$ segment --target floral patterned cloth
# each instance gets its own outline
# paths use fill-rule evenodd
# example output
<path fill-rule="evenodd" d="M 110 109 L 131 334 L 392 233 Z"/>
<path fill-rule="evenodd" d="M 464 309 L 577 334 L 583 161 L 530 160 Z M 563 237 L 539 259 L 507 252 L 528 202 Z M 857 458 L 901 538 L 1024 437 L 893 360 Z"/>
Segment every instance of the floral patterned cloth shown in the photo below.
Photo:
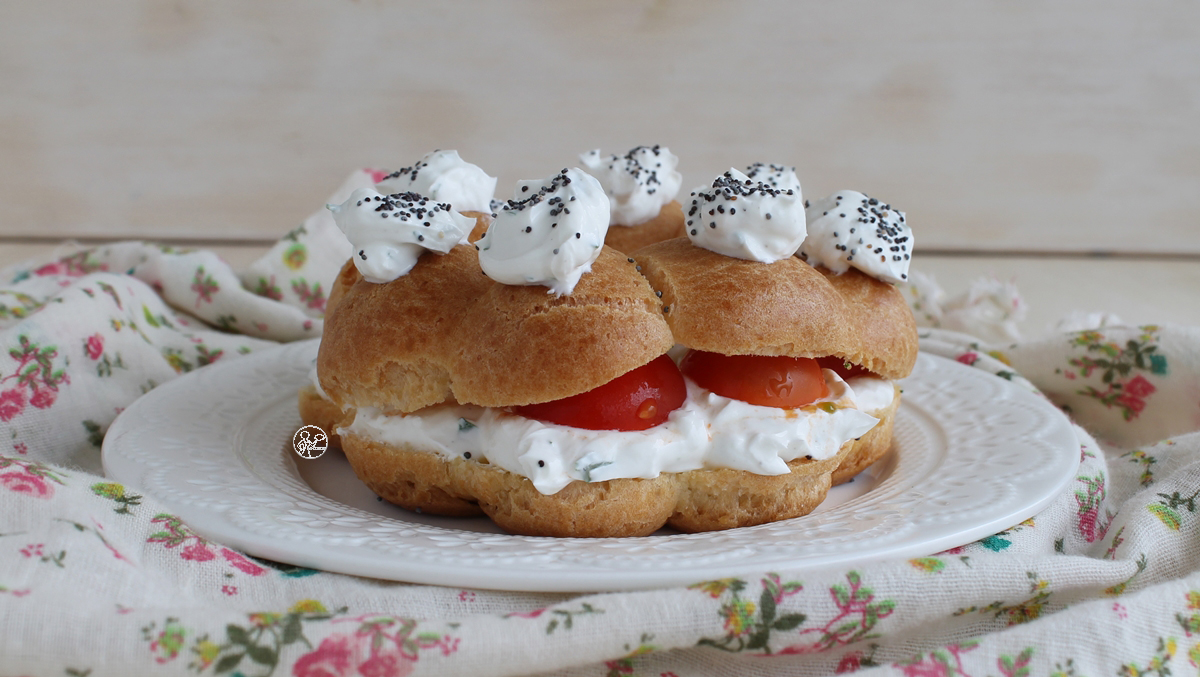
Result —
<path fill-rule="evenodd" d="M 286 341 L 320 334 L 324 297 L 347 248 L 321 210 L 239 276 L 211 253 L 125 242 L 87 249 L 3 273 L 0 283 L 0 676 L 203 675 L 570 675 L 574 676 L 809 675 L 853 672 L 916 675 L 1188 675 L 1200 670 L 1200 329 L 1168 326 L 1106 327 L 1017 342 L 1010 321 L 1020 299 L 1010 287 L 977 288 L 947 303 L 925 282 L 907 290 L 924 325 L 974 331 L 974 336 L 936 328 L 922 329 L 922 347 L 1038 391 L 1066 410 L 1077 425 L 1081 465 L 1072 485 L 1039 515 L 976 542 L 924 557 L 841 568 L 770 572 L 651 591 L 588 595 L 507 593 L 404 584 L 328 573 L 257 559 L 202 537 L 155 500 L 101 476 L 98 447 L 111 420 L 136 397 L 183 372 Z M 341 195 L 375 177 L 363 171 L 350 178 Z"/>

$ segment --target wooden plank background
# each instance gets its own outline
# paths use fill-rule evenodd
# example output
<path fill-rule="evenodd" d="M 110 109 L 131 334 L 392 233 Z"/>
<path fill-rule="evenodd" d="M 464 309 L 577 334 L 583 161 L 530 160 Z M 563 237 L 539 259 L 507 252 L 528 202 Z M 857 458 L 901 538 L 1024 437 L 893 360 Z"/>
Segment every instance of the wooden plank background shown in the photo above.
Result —
<path fill-rule="evenodd" d="M 357 166 L 399 168 L 435 148 L 453 148 L 500 179 L 498 197 L 508 197 L 516 180 L 548 176 L 593 147 L 619 153 L 637 144 L 666 144 L 680 157 L 685 191 L 732 167 L 759 161 L 794 164 L 809 198 L 844 188 L 860 190 L 905 210 L 915 229 L 918 259 L 944 271 L 1019 273 L 1035 287 L 1053 286 L 1066 270 L 1082 270 L 1133 298 L 1165 293 L 1169 313 L 1200 291 L 1200 4 L 1180 2 L 926 2 L 916 6 L 879 0 L 820 4 L 787 1 L 631 0 L 568 2 L 398 2 L 347 0 L 248 3 L 235 0 L 41 0 L 0 3 L 0 248 L 0 263 L 33 251 L 12 247 L 140 237 L 175 242 L 260 247 L 299 223 Z M 1160 266 L 1167 292 L 1137 278 Z"/>

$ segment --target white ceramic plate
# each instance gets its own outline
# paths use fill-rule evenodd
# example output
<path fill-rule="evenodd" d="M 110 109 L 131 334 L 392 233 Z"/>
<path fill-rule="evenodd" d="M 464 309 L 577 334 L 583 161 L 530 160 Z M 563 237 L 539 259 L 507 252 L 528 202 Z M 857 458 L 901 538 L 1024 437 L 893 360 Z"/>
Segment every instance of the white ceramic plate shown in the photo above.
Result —
<path fill-rule="evenodd" d="M 258 556 L 300 566 L 385 579 L 452 586 L 531 591 L 596 591 L 658 587 L 754 573 L 927 555 L 990 535 L 1032 516 L 1048 504 L 1074 476 L 1079 460 L 1078 442 L 1066 418 L 1047 401 L 999 377 L 923 353 L 912 375 L 902 383 L 904 394 L 890 454 L 850 483 L 836 488 L 810 516 L 755 527 L 700 534 L 662 532 L 648 537 L 615 539 L 557 539 L 503 534 L 487 518 L 459 519 L 421 515 L 384 503 L 355 479 L 343 455 L 335 451 L 309 461 L 294 453 L 291 439 L 301 424 L 296 408 L 296 392 L 305 383 L 318 346 L 315 340 L 283 346 L 210 366 L 160 386 L 125 410 L 107 432 L 102 457 L 107 475 L 159 500 L 204 536 Z"/>

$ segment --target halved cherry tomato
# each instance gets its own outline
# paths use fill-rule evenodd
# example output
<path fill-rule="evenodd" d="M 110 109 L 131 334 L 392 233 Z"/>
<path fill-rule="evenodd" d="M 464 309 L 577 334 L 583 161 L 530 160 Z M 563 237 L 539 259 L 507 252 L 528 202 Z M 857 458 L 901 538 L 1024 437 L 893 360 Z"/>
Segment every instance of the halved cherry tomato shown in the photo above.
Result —
<path fill-rule="evenodd" d="M 860 376 L 869 376 L 873 373 L 861 366 L 853 363 L 849 363 L 842 359 L 835 356 L 827 356 L 816 359 L 822 369 L 831 369 L 843 379 L 847 379 Z"/>
<path fill-rule="evenodd" d="M 592 390 L 570 397 L 543 403 L 514 407 L 514 412 L 526 417 L 557 424 L 593 430 L 644 430 L 665 422 L 670 412 L 680 407 L 686 398 L 686 385 L 678 368 L 666 354 Z"/>
<path fill-rule="evenodd" d="M 716 394 L 757 405 L 790 409 L 802 406 L 827 396 L 829 392 L 820 367 L 815 359 L 780 356 L 729 355 L 692 350 L 681 360 L 681 371 L 702 387 Z"/>

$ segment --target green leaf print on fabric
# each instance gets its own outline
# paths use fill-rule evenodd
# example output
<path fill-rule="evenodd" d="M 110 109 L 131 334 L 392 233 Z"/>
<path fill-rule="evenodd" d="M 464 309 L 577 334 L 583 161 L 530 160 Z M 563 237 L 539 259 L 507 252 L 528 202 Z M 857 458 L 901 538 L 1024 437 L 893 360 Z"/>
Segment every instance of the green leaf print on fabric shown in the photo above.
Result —
<path fill-rule="evenodd" d="M 1041 578 L 1034 572 L 1025 573 L 1030 582 L 1030 591 L 1033 596 L 1015 604 L 1007 605 L 1002 601 L 996 601 L 984 607 L 971 606 L 954 611 L 953 616 L 961 616 L 969 613 L 994 614 L 995 619 L 1004 618 L 1008 626 L 1012 626 L 1039 618 L 1043 609 L 1048 602 L 1052 594 L 1049 588 L 1049 582 Z"/>
<path fill-rule="evenodd" d="M 148 642 L 157 663 L 164 664 L 176 660 L 186 647 L 191 658 L 188 667 L 197 673 L 228 674 L 238 669 L 237 673 L 246 677 L 257 675 L 265 677 L 273 674 L 278 666 L 281 651 L 289 645 L 300 643 L 312 650 L 312 644 L 304 634 L 305 624 L 327 621 L 346 612 L 346 607 L 330 614 L 320 602 L 313 600 L 303 600 L 295 605 L 287 612 L 260 612 L 248 614 L 246 625 L 230 623 L 224 629 L 223 637 L 214 640 L 208 633 L 199 635 L 194 631 L 184 626 L 178 618 L 170 617 L 165 620 L 160 630 L 155 622 L 142 628 L 143 639 Z"/>
<path fill-rule="evenodd" d="M 961 643 L 953 644 L 937 649 L 926 654 L 919 654 L 905 661 L 894 663 L 892 667 L 899 668 L 906 676 L 913 677 L 966 677 L 968 673 L 964 671 L 962 655 L 979 648 L 978 641 L 967 641 Z"/>
<path fill-rule="evenodd" d="M 722 619 L 726 635 L 719 639 L 701 638 L 697 644 L 731 652 L 760 651 L 766 654 L 772 653 L 769 645 L 772 631 L 786 632 L 795 629 L 807 619 L 801 612 L 778 615 L 778 605 L 785 598 L 795 594 L 803 588 L 799 581 L 782 582 L 777 574 L 771 573 L 760 581 L 762 589 L 756 602 L 741 596 L 748 584 L 742 579 L 723 579 L 689 586 L 689 589 L 702 590 L 715 599 L 728 597 L 717 612 Z"/>
<path fill-rule="evenodd" d="M 118 514 L 131 515 L 130 506 L 139 506 L 142 496 L 134 494 L 127 494 L 124 486 L 118 483 L 94 483 L 90 488 L 95 495 L 110 499 L 116 502 L 119 505 L 113 511 Z"/>
<path fill-rule="evenodd" d="M 213 303 L 213 293 L 219 291 L 220 287 L 211 275 L 206 274 L 204 266 L 198 266 L 193 277 L 193 282 L 190 288 L 195 292 L 197 296 L 195 305 L 198 308 L 202 302 Z"/>
<path fill-rule="evenodd" d="M 256 285 L 253 291 L 254 294 L 268 298 L 272 300 L 279 301 L 283 300 L 283 294 L 281 289 L 275 282 L 275 275 L 267 277 L 259 277 Z"/>
<path fill-rule="evenodd" d="M 1145 553 L 1142 553 L 1137 563 L 1136 571 L 1127 579 L 1104 590 L 1105 594 L 1111 596 L 1118 596 L 1124 593 L 1128 587 L 1147 567 L 1147 557 Z"/>
<path fill-rule="evenodd" d="M 1152 467 L 1157 463 L 1157 459 L 1141 449 L 1137 449 L 1122 455 L 1121 458 L 1129 458 L 1129 462 L 1142 465 L 1142 472 L 1139 479 L 1140 487 L 1146 487 L 1153 483 L 1154 479 Z"/>
<path fill-rule="evenodd" d="M 601 614 L 605 613 L 602 609 L 598 609 L 587 603 L 582 603 L 580 610 L 553 609 L 549 610 L 552 617 L 546 627 L 545 634 L 550 635 L 561 626 L 564 629 L 569 630 L 573 628 L 574 619 L 578 616 Z"/>
<path fill-rule="evenodd" d="M 97 448 L 101 448 L 103 440 L 104 433 L 100 424 L 91 420 L 85 420 L 81 422 L 87 433 L 88 442 Z"/>
<path fill-rule="evenodd" d="M 19 346 L 9 349 L 9 356 L 18 362 L 14 372 L 0 379 L 0 421 L 9 421 L 22 412 L 27 404 L 43 410 L 53 406 L 57 398 L 60 385 L 70 384 L 70 379 L 65 370 L 67 359 L 63 358 L 63 366 L 55 365 L 55 359 L 59 356 L 57 347 L 53 345 L 44 346 L 30 340 L 27 335 L 19 335 L 18 340 Z M 4 384 L 15 379 L 11 386 L 5 388 Z"/>
<path fill-rule="evenodd" d="M 1173 637 L 1159 638 L 1157 647 L 1154 654 L 1144 666 L 1133 662 L 1126 663 L 1119 668 L 1117 674 L 1123 677 L 1144 677 L 1151 674 L 1161 677 L 1170 677 L 1171 673 L 1170 664 L 1177 649 L 1177 640 Z"/>
<path fill-rule="evenodd" d="M 1017 656 L 1001 655 L 997 660 L 997 664 L 1001 674 L 1007 677 L 1028 677 L 1030 671 L 1028 665 L 1035 651 L 1033 647 L 1026 647 Z"/>
<path fill-rule="evenodd" d="M 300 301 L 304 302 L 307 308 L 319 311 L 324 312 L 327 299 L 322 288 L 321 283 L 317 282 L 310 284 L 303 278 L 292 279 L 291 290 L 296 294 Z"/>
<path fill-rule="evenodd" d="M 11 290 L 0 290 L 0 296 L 11 298 L 16 305 L 10 305 L 6 303 L 0 302 L 0 319 L 23 319 L 27 317 L 34 311 L 45 305 L 29 295 Z"/>
<path fill-rule="evenodd" d="M 781 654 L 803 654 L 820 652 L 878 637 L 874 630 L 879 621 L 895 612 L 896 602 L 889 599 L 877 600 L 873 590 L 864 584 L 858 571 L 851 571 L 846 574 L 847 585 L 835 584 L 828 590 L 839 611 L 831 618 L 816 627 L 801 630 L 799 634 L 806 642 L 788 646 L 777 652 Z"/>
<path fill-rule="evenodd" d="M 1173 531 L 1179 531 L 1182 525 L 1184 513 L 1181 509 L 1192 515 L 1196 512 L 1196 500 L 1200 493 L 1200 489 L 1185 498 L 1177 491 L 1171 494 L 1159 493 L 1160 500 L 1156 503 L 1149 504 L 1146 508 L 1166 526 Z"/>
<path fill-rule="evenodd" d="M 1155 375 L 1166 375 L 1168 370 L 1166 357 L 1158 352 L 1158 327 L 1153 325 L 1141 326 L 1142 333 L 1137 340 L 1131 338 L 1122 346 L 1113 342 L 1106 342 L 1104 334 L 1093 330 L 1078 332 L 1071 340 L 1072 345 L 1085 348 L 1088 354 L 1068 360 L 1073 369 L 1065 372 L 1067 378 L 1089 378 L 1098 372 L 1103 389 L 1088 385 L 1076 393 L 1095 399 L 1106 407 L 1120 409 L 1124 420 L 1131 421 L 1139 416 L 1146 406 L 1148 398 L 1157 391 L 1157 387 L 1141 374 L 1134 374 L 1135 370 Z"/>

